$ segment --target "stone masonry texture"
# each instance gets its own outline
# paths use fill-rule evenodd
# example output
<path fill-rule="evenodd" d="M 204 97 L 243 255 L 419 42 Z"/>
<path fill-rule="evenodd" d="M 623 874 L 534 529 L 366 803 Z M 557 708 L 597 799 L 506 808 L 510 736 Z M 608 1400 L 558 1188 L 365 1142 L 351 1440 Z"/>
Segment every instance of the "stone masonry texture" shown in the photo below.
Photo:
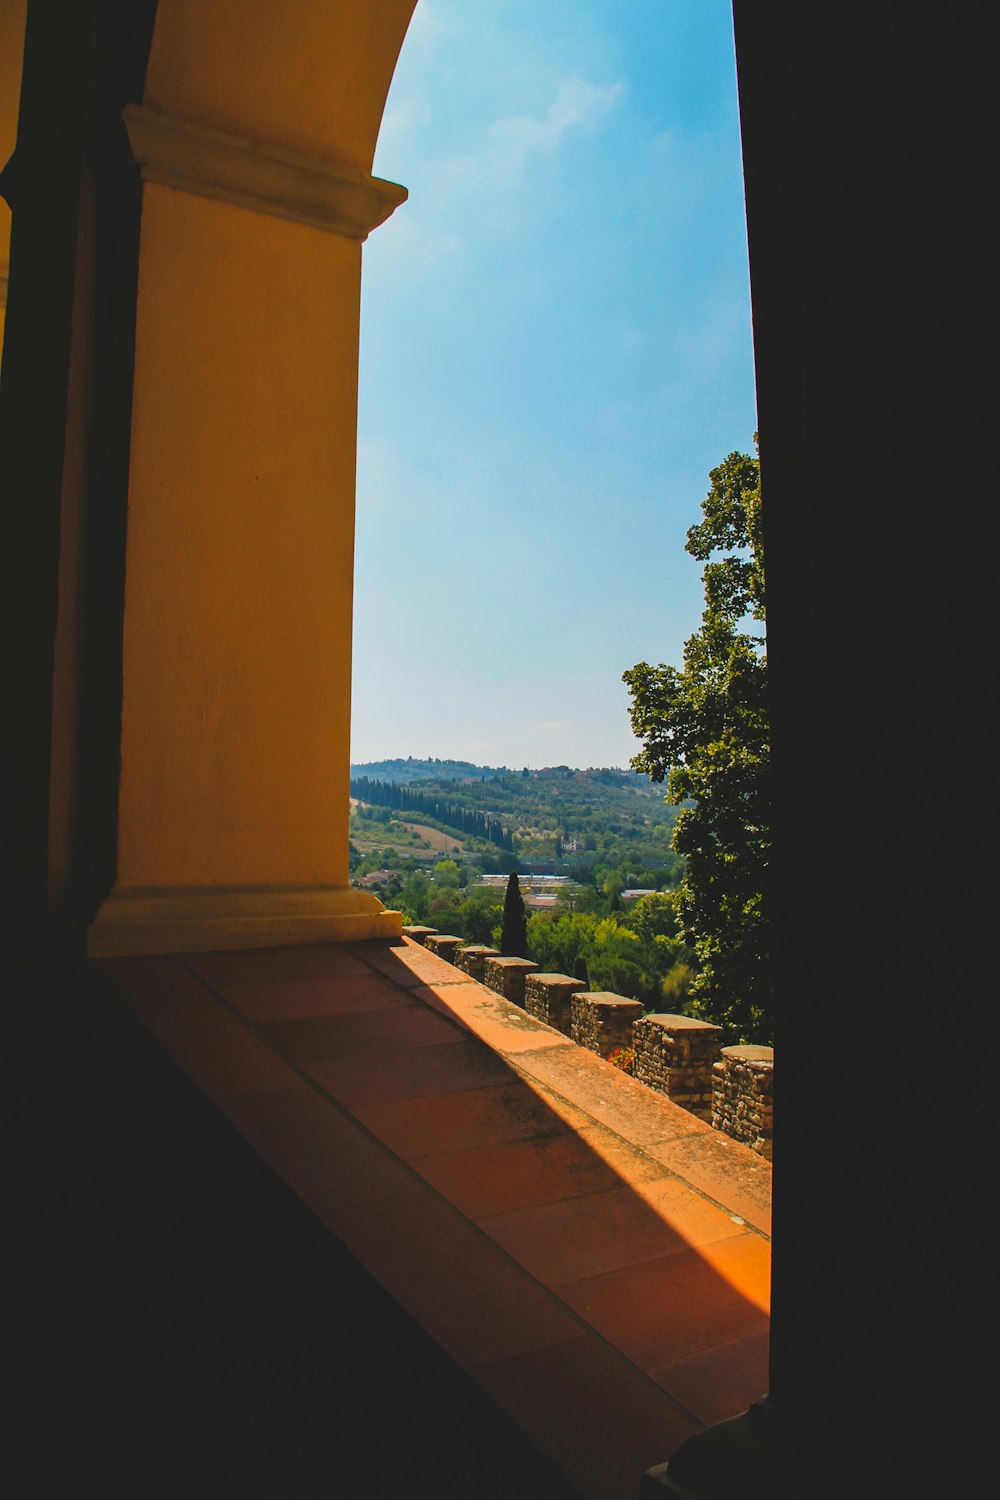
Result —
<path fill-rule="evenodd" d="M 768 1160 L 772 1160 L 773 1114 L 773 1049 L 765 1046 L 744 1045 L 724 1048 L 719 1061 L 714 1068 L 714 1088 L 711 1121 L 712 1126 L 750 1147 Z"/>
<path fill-rule="evenodd" d="M 485 960 L 484 973 L 484 983 L 513 1003 L 523 1007 L 525 991 L 525 979 L 528 974 L 537 972 L 538 966 L 529 960 L 513 957 L 490 957 Z"/>
<path fill-rule="evenodd" d="M 635 1050 L 634 1077 L 665 1094 L 669 1099 L 707 1122 L 712 1120 L 714 1079 L 713 1066 L 719 1057 L 723 1033 L 722 1028 L 692 1018 L 671 1014 L 652 1014 L 639 1019 L 633 1027 L 632 1043 Z"/>
<path fill-rule="evenodd" d="M 571 1037 L 577 1044 L 606 1058 L 618 1047 L 631 1045 L 632 1024 L 642 1015 L 642 1005 L 637 1001 L 607 992 L 577 992 L 571 998 Z"/>
<path fill-rule="evenodd" d="M 482 982 L 484 978 L 485 962 L 488 957 L 500 957 L 498 950 L 484 945 L 467 945 L 459 949 L 453 961 L 457 967 L 477 981 Z"/>
<path fill-rule="evenodd" d="M 464 939 L 457 936 L 437 932 L 427 935 L 424 945 L 432 952 L 447 962 L 454 964 L 458 950 L 464 945 Z"/>
<path fill-rule="evenodd" d="M 422 945 L 426 945 L 426 941 L 429 936 L 437 934 L 437 930 L 421 924 L 404 925 L 402 929 L 403 935 Z"/>
<path fill-rule="evenodd" d="M 580 992 L 580 980 L 556 973 L 529 974 L 526 979 L 524 1007 L 529 1014 L 569 1036 L 571 1032 L 571 1004 L 573 995 Z"/>

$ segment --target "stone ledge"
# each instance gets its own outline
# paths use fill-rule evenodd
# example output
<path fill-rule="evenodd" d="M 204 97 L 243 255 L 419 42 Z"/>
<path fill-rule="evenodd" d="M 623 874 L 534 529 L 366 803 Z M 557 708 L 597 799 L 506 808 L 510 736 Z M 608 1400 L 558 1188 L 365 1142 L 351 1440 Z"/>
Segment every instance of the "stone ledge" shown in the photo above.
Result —
<path fill-rule="evenodd" d="M 437 935 L 438 930 L 419 924 L 409 924 L 402 927 L 402 935 L 410 938 L 425 947 L 428 936 Z"/>

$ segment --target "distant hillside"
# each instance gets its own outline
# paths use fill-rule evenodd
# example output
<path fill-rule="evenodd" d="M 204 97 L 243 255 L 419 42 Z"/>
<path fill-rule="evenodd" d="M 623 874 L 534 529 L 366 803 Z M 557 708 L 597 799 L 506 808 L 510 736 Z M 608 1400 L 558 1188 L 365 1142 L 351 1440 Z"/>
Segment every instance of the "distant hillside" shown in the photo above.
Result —
<path fill-rule="evenodd" d="M 632 771 L 615 768 L 573 769 L 564 765 L 535 770 L 480 766 L 464 761 L 409 758 L 397 758 L 351 767 L 351 795 L 366 805 L 397 817 L 423 820 L 502 850 L 529 864 L 546 861 L 554 868 L 628 864 L 631 884 L 656 884 L 663 875 L 674 876 L 682 863 L 670 843 L 677 810 L 665 804 L 663 788 Z"/>
<path fill-rule="evenodd" d="M 506 766 L 495 767 L 451 759 L 419 758 L 410 756 L 365 763 L 352 763 L 350 770 L 351 779 L 366 776 L 372 780 L 400 784 L 408 784 L 420 781 L 480 781 L 515 775 L 528 779 L 536 778 L 548 781 L 572 778 L 592 779 L 598 783 L 627 786 L 639 783 L 648 785 L 648 779 L 634 772 L 617 768 L 588 768 L 585 772 L 563 765 L 535 770 L 513 770 Z"/>
<path fill-rule="evenodd" d="M 424 759 L 411 757 L 397 758 L 350 765 L 350 774 L 352 779 L 364 776 L 374 780 L 399 784 L 408 784 L 420 781 L 454 781 L 490 779 L 508 773 L 508 768 L 483 766 L 459 760 L 428 758 Z"/>

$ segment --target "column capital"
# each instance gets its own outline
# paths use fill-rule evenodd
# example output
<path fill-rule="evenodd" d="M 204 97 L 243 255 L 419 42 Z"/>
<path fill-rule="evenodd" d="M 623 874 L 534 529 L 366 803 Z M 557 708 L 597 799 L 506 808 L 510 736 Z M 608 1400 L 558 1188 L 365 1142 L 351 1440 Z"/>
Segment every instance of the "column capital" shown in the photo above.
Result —
<path fill-rule="evenodd" d="M 357 241 L 364 241 L 371 230 L 382 224 L 409 195 L 404 187 L 341 163 L 329 162 L 203 126 L 130 104 L 121 113 L 132 160 L 139 166 L 143 180 L 223 201 L 258 212 L 295 221 Z"/>

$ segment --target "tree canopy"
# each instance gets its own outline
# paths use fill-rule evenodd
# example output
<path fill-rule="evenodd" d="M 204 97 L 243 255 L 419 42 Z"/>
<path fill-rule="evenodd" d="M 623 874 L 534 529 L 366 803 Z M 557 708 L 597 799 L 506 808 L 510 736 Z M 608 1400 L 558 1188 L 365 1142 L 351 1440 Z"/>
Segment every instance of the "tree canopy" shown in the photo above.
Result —
<path fill-rule="evenodd" d="M 524 904 L 517 875 L 511 871 L 508 880 L 504 902 L 500 951 L 503 956 L 528 957 L 527 923 Z"/>
<path fill-rule="evenodd" d="M 666 801 L 680 807 L 673 834 L 674 847 L 687 861 L 677 900 L 682 935 L 696 955 L 699 970 L 691 985 L 688 1009 L 726 1027 L 731 1034 L 749 1042 L 771 1040 L 771 976 L 765 892 L 770 841 L 769 734 L 766 649 L 762 626 L 765 618 L 765 577 L 762 538 L 759 458 L 735 452 L 710 474 L 711 488 L 702 505 L 703 520 L 688 531 L 686 550 L 702 563 L 705 605 L 700 629 L 685 643 L 682 667 L 640 663 L 622 675 L 631 694 L 631 726 L 644 747 L 631 764 L 658 782 L 666 780 Z"/>

